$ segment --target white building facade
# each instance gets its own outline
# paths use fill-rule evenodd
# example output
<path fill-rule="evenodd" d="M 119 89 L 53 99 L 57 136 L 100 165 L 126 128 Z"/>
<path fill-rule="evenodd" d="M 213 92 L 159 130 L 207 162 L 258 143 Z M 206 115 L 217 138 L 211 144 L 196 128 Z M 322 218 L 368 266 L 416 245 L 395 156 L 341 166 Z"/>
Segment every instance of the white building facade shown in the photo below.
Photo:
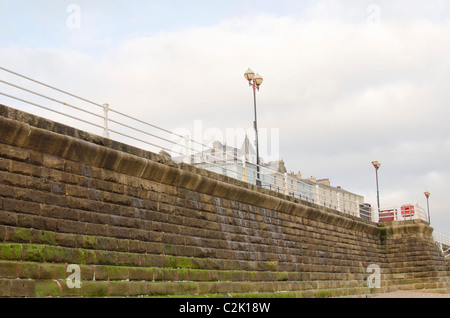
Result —
<path fill-rule="evenodd" d="M 314 178 L 302 179 L 301 174 L 288 173 L 283 160 L 259 164 L 259 177 L 262 187 L 271 190 L 293 196 L 302 200 L 314 203 L 353 215 L 360 217 L 360 208 L 364 203 L 364 197 L 345 190 L 340 187 L 331 187 L 328 179 L 317 180 Z M 257 176 L 256 153 L 247 137 L 246 137 L 240 149 L 228 146 L 216 141 L 214 142 L 212 147 L 205 151 L 196 153 L 190 156 L 190 164 L 223 175 L 227 176 L 253 184 L 256 184 Z M 174 158 L 175 162 L 183 160 L 178 158 Z"/>

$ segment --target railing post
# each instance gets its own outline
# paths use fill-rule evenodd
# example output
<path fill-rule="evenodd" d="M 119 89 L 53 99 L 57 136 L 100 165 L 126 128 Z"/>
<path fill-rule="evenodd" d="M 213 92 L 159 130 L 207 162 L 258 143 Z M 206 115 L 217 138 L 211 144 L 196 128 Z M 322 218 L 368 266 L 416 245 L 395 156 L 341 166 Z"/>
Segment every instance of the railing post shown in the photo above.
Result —
<path fill-rule="evenodd" d="M 104 117 L 104 126 L 103 137 L 108 138 L 110 138 L 109 130 L 108 125 L 108 118 L 109 104 L 105 103 L 104 105 L 103 103 Z"/>
<path fill-rule="evenodd" d="M 340 194 L 341 193 L 337 192 L 337 209 L 338 211 L 342 211 L 340 201 Z"/>
<path fill-rule="evenodd" d="M 189 136 L 186 135 L 184 138 L 185 140 L 185 155 L 183 161 L 184 163 L 189 164 L 190 164 L 189 147 Z"/>
<path fill-rule="evenodd" d="M 246 158 L 244 154 L 242 157 L 242 162 L 243 174 L 242 181 L 246 182 Z"/>
<path fill-rule="evenodd" d="M 316 195 L 316 199 L 319 205 L 320 204 L 321 204 L 319 191 L 319 187 L 316 183 L 315 188 Z"/>
<path fill-rule="evenodd" d="M 288 175 L 286 171 L 284 174 L 284 183 L 285 195 L 289 195 L 288 188 L 288 179 L 287 181 Z"/>

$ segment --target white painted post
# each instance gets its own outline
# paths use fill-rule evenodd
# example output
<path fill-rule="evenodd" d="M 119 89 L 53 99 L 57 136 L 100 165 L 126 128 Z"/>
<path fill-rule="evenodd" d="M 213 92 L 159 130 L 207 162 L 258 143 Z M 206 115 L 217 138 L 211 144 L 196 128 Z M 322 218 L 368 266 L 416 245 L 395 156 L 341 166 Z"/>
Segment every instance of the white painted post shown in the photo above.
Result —
<path fill-rule="evenodd" d="M 242 156 L 242 160 L 243 174 L 242 181 L 246 182 L 246 159 L 245 155 Z"/>
<path fill-rule="evenodd" d="M 316 203 L 323 205 L 325 204 L 319 200 L 321 200 L 320 198 L 319 187 L 316 183 L 315 187 L 316 193 L 317 202 Z"/>
<path fill-rule="evenodd" d="M 337 209 L 338 211 L 342 211 L 341 205 L 340 202 L 340 195 L 341 195 L 338 191 L 337 194 Z"/>
<path fill-rule="evenodd" d="M 190 164 L 189 147 L 189 136 L 186 135 L 184 138 L 185 138 L 185 155 L 183 161 L 185 163 Z"/>
<path fill-rule="evenodd" d="M 108 125 L 108 118 L 109 104 L 105 103 L 104 105 L 103 103 L 104 115 L 104 126 L 103 137 L 108 138 L 110 138 L 109 130 Z"/>
<path fill-rule="evenodd" d="M 286 171 L 284 174 L 284 183 L 285 195 L 289 195 L 288 186 L 288 174 Z"/>

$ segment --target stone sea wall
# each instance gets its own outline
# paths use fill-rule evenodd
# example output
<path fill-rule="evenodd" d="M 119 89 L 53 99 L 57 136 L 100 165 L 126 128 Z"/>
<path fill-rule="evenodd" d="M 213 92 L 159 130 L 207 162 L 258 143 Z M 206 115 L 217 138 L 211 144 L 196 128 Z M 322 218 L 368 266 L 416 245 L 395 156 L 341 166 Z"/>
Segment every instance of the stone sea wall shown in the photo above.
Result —
<path fill-rule="evenodd" d="M 313 297 L 354 296 L 399 289 L 425 289 L 444 292 L 449 286 L 448 268 L 431 236 L 432 228 L 420 220 L 377 224 L 293 198 L 185 164 L 176 164 L 168 158 L 91 134 L 4 106 L 0 104 L 0 296 L 8 297 L 125 296 L 182 296 L 212 295 L 222 297 Z M 379 269 L 379 286 L 368 286 L 370 264 Z M 74 286 L 71 279 L 78 273 L 81 283 Z"/>

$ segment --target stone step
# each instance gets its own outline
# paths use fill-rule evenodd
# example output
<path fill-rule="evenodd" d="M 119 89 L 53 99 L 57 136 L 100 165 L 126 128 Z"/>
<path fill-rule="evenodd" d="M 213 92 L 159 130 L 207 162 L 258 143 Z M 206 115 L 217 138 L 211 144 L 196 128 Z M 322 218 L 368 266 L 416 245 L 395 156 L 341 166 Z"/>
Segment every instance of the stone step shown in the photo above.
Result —
<path fill-rule="evenodd" d="M 242 282 L 249 283 L 262 283 L 280 288 L 286 285 L 285 289 L 290 290 L 294 285 L 298 289 L 326 289 L 344 287 L 353 288 L 366 286 L 366 282 L 362 280 L 314 280 L 316 281 L 304 280 L 302 273 L 270 272 L 223 271 L 217 270 L 207 270 L 176 268 L 156 268 L 101 265 L 79 265 L 79 269 L 80 279 L 84 281 L 120 281 L 177 282 L 229 282 L 238 283 Z M 30 279 L 38 281 L 43 280 L 65 280 L 72 274 L 73 269 L 68 267 L 70 264 L 58 264 L 30 262 L 0 261 L 0 277 L 11 279 Z"/>
<path fill-rule="evenodd" d="M 146 281 L 244 281 L 252 282 L 259 281 L 269 282 L 288 281 L 302 281 L 302 273 L 290 272 L 248 271 L 239 271 L 211 270 L 187 268 L 141 267 L 88 264 L 79 265 L 81 280 L 102 280 L 106 281 L 113 280 Z M 3 278 L 33 279 L 37 280 L 54 279 L 64 279 L 69 276 L 72 271 L 68 263 L 45 263 L 25 261 L 8 261 L 0 260 L 0 277 Z"/>
<path fill-rule="evenodd" d="M 208 295 L 215 297 L 236 297 L 240 298 L 247 297 L 255 298 L 260 297 L 270 298 L 297 297 L 314 297 L 318 298 L 331 297 L 341 297 L 369 295 L 375 291 L 365 287 L 348 287 L 329 289 L 301 289 L 289 288 L 288 282 L 284 284 L 285 289 L 262 282 L 249 283 L 245 282 L 159 282 L 137 281 L 81 281 L 79 286 L 72 285 L 63 279 L 42 280 L 22 279 L 0 279 L 0 297 L 8 296 L 17 297 L 100 297 L 129 297 L 152 296 L 171 296 L 208 297 Z"/>
<path fill-rule="evenodd" d="M 291 278 L 300 275 L 304 275 L 306 280 L 325 280 L 336 279 L 345 280 L 362 279 L 366 276 L 365 269 L 359 262 L 356 266 L 340 266 L 312 265 L 303 266 L 288 262 L 254 262 L 220 259 L 177 256 L 160 254 L 136 253 L 116 251 L 98 250 L 90 248 L 81 248 L 65 247 L 41 244 L 19 243 L 0 243 L 0 259 L 7 260 L 16 260 L 46 263 L 55 263 L 105 265 L 125 266 L 134 267 L 189 268 L 196 269 L 205 269 L 264 272 L 291 273 Z"/>
<path fill-rule="evenodd" d="M 298 264 L 294 270 L 299 270 L 298 266 L 305 266 L 321 267 L 334 266 L 339 267 L 343 266 L 360 267 L 360 271 L 364 271 L 360 264 L 365 263 L 371 264 L 375 258 L 361 256 L 357 257 L 347 254 L 335 253 L 333 247 L 328 247 L 330 252 L 319 251 L 315 248 L 311 250 L 302 249 L 293 250 L 280 249 L 279 253 L 258 251 L 250 252 L 241 251 L 237 248 L 230 250 L 211 247 L 206 248 L 195 246 L 189 246 L 159 241 L 151 242 L 133 239 L 117 238 L 101 236 L 68 233 L 64 233 L 11 226 L 0 226 L 0 240 L 13 243 L 34 243 L 48 245 L 57 245 L 61 247 L 68 247 L 137 253 L 164 254 L 178 256 L 186 256 L 201 259 L 210 258 L 227 259 L 228 263 L 238 267 L 253 261 L 264 266 L 272 266 L 273 262 L 278 262 L 279 270 L 293 270 L 293 264 Z M 288 251 L 297 253 L 288 254 Z"/>

